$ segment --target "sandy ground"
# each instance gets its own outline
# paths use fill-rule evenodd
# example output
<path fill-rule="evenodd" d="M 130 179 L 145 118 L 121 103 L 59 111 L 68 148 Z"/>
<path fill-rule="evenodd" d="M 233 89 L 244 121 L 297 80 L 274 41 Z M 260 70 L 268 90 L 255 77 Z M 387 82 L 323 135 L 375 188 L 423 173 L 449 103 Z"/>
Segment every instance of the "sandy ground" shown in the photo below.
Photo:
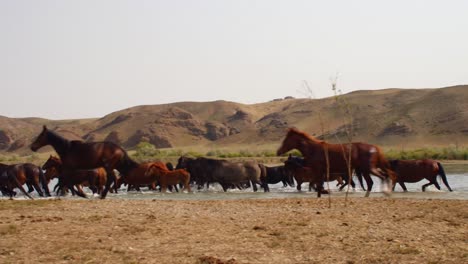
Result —
<path fill-rule="evenodd" d="M 217 201 L 105 200 L 54 200 L 16 201 L 0 200 L 0 263 L 256 263 L 468 263 L 468 201 L 448 200 L 416 200 L 381 198 L 351 198 L 345 208 L 343 198 L 332 199 L 332 207 L 328 208 L 328 199 L 304 198 L 285 199 Z"/>

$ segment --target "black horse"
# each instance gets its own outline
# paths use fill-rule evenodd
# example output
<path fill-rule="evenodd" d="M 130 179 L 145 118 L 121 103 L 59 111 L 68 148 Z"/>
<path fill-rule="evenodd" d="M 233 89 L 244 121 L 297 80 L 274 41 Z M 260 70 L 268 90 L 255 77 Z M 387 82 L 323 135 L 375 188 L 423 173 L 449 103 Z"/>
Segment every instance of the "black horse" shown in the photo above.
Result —
<path fill-rule="evenodd" d="M 284 165 L 271 167 L 266 166 L 262 164 L 260 164 L 260 165 L 265 167 L 266 171 L 266 182 L 269 184 L 276 184 L 280 182 L 284 183 L 283 184 L 283 187 L 292 186 L 290 187 L 295 187 L 294 179 L 293 178 L 293 174 L 286 170 L 285 171 Z"/>
<path fill-rule="evenodd" d="M 105 198 L 109 190 L 110 186 L 115 180 L 114 169 L 118 170 L 121 175 L 126 175 L 131 168 L 135 168 L 139 165 L 130 158 L 125 150 L 119 146 L 111 142 L 94 142 L 70 141 L 64 138 L 52 131 L 48 130 L 46 126 L 43 126 L 43 130 L 31 145 L 31 150 L 36 151 L 42 147 L 48 145 L 52 146 L 59 156 L 62 162 L 62 171 L 63 177 L 73 177 L 74 172 L 78 170 L 84 170 L 102 167 L 106 170 L 108 176 L 105 188 L 101 194 L 101 199 Z M 72 181 L 68 181 L 69 184 L 68 189 L 73 189 Z M 78 195 L 85 197 L 87 196 L 83 193 Z"/>
<path fill-rule="evenodd" d="M 265 191 L 268 191 L 268 187 L 266 183 L 266 176 L 264 172 L 256 161 L 236 162 L 231 162 L 224 160 L 220 160 L 201 157 L 195 159 L 182 156 L 178 159 L 177 169 L 185 168 L 190 174 L 192 179 L 199 187 L 207 184 L 216 182 L 220 184 L 225 192 L 230 187 L 241 187 L 250 182 L 254 191 L 257 191 L 256 183 L 263 187 Z"/>

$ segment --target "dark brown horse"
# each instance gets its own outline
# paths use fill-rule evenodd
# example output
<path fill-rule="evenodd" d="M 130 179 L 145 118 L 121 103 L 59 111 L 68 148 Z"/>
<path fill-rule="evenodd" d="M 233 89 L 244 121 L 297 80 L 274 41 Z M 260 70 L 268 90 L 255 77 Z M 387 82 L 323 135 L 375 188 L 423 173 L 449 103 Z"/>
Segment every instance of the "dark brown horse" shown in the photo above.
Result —
<path fill-rule="evenodd" d="M 295 157 L 290 155 L 286 161 L 284 162 L 284 166 L 286 170 L 292 174 L 297 183 L 297 190 L 300 191 L 301 189 L 301 184 L 304 182 L 309 182 L 309 192 L 314 188 L 321 178 L 319 171 L 313 167 L 305 167 L 304 164 L 303 159 L 299 157 Z M 324 179 L 324 181 L 338 181 L 338 185 L 341 185 L 340 192 L 345 185 L 341 175 L 342 174 L 330 174 L 328 179 Z M 354 184 L 352 181 L 352 185 L 354 189 Z M 327 193 L 326 191 L 322 191 L 322 193 Z"/>
<path fill-rule="evenodd" d="M 102 167 L 106 170 L 107 176 L 107 180 L 105 188 L 100 197 L 104 200 L 109 190 L 110 186 L 115 180 L 114 168 L 124 175 L 130 170 L 138 166 L 136 162 L 131 159 L 123 148 L 111 142 L 93 142 L 71 141 L 64 138 L 52 131 L 48 130 L 46 126 L 43 126 L 43 130 L 31 145 L 31 150 L 36 151 L 42 147 L 48 145 L 52 146 L 59 156 L 62 162 L 62 172 L 63 177 L 71 177 L 74 171 L 92 169 Z M 68 185 L 69 189 L 72 189 L 73 185 Z M 83 193 L 81 196 L 86 197 Z"/>
<path fill-rule="evenodd" d="M 404 182 L 413 183 L 421 181 L 423 179 L 427 179 L 429 183 L 422 185 L 422 191 L 424 192 L 426 187 L 434 184 L 437 189 L 440 190 L 440 186 L 437 181 L 437 176 L 440 175 L 443 182 L 450 192 L 453 189 L 449 186 L 445 172 L 443 167 L 439 162 L 429 159 L 422 160 L 390 160 L 389 162 L 397 177 L 396 182 L 393 182 L 393 190 L 395 187 L 397 181 L 406 193 L 407 189 Z"/>
<path fill-rule="evenodd" d="M 38 193 L 42 197 L 50 195 L 46 180 L 41 168 L 33 164 L 29 163 L 24 163 L 20 164 L 9 165 L 1 164 L 0 167 L 0 185 L 2 192 L 10 196 L 10 198 L 15 195 L 14 188 L 18 188 L 29 198 L 33 199 L 29 194 L 24 191 L 23 185 L 27 183 L 28 185 L 32 186 Z M 40 183 L 43 187 L 41 189 Z"/>
<path fill-rule="evenodd" d="M 45 174 L 46 180 L 51 181 L 49 180 L 56 177 L 59 179 L 58 186 L 61 190 L 70 184 L 66 181 L 71 181 L 71 184 L 76 185 L 78 193 L 83 193 L 81 185 L 88 186 L 94 193 L 101 194 L 105 185 L 107 181 L 107 174 L 104 168 L 101 167 L 96 169 L 84 170 L 79 170 L 75 171 L 71 177 L 65 178 L 62 177 L 60 172 L 62 171 L 62 163 L 60 159 L 51 155 L 42 168 L 47 171 Z M 75 194 L 76 190 L 72 189 L 72 193 Z"/>
<path fill-rule="evenodd" d="M 323 183 L 327 174 L 327 158 L 329 162 L 329 174 L 342 174 L 346 178 L 350 178 L 350 171 L 359 170 L 362 174 L 368 185 L 366 196 L 369 196 L 372 186 L 371 174 L 376 176 L 387 182 L 390 187 L 390 181 L 396 177 L 391 170 L 387 160 L 386 160 L 381 151 L 377 146 L 365 143 L 337 144 L 331 144 L 313 137 L 305 133 L 294 128 L 290 128 L 286 136 L 277 152 L 279 156 L 293 149 L 299 150 L 303 155 L 306 167 L 315 167 L 322 177 L 317 186 L 318 190 L 318 197 L 320 197 L 323 187 Z M 348 163 L 350 167 L 348 170 Z"/>

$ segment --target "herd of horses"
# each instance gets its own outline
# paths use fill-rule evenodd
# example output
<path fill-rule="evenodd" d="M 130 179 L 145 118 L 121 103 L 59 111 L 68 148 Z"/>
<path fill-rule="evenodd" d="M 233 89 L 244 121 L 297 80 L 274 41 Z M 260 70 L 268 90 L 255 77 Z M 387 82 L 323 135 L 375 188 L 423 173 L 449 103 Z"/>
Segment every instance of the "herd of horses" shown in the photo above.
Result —
<path fill-rule="evenodd" d="M 132 160 L 123 148 L 111 142 L 96 142 L 70 141 L 66 139 L 44 126 L 42 131 L 31 145 L 31 150 L 36 151 L 45 146 L 51 145 L 59 157 L 51 156 L 41 167 L 28 163 L 10 165 L 0 164 L 0 189 L 2 194 L 11 198 L 16 195 L 15 188 L 19 189 L 23 194 L 32 199 L 29 193 L 35 190 L 41 196 L 51 196 L 48 183 L 54 178 L 59 178 L 54 189 L 59 195 L 69 190 L 73 195 L 87 197 L 81 186 L 87 186 L 104 200 L 109 191 L 116 193 L 123 183 L 128 185 L 128 190 L 145 186 L 156 190 L 158 185 L 163 193 L 168 189 L 177 191 L 182 186 L 186 192 L 191 192 L 191 185 L 200 189 L 215 183 L 220 184 L 224 191 L 233 188 L 243 189 L 250 187 L 257 192 L 259 186 L 268 192 L 268 184 L 276 184 L 282 182 L 284 186 L 296 186 L 300 192 L 302 183 L 309 182 L 309 190 L 315 189 L 318 197 L 327 193 L 323 184 L 328 181 L 338 181 L 341 190 L 349 184 L 355 186 L 352 176 L 355 173 L 361 186 L 366 192 L 366 197 L 370 195 L 373 185 L 371 174 L 381 179 L 384 185 L 384 193 L 389 194 L 398 182 L 406 192 L 405 182 L 417 182 L 425 178 L 430 182 L 423 185 L 421 190 L 432 184 L 440 190 L 440 186 L 435 178 L 439 175 L 447 188 L 451 191 L 442 164 L 433 160 L 387 160 L 378 146 L 359 142 L 343 144 L 332 144 L 316 138 L 294 128 L 289 129 L 280 147 L 277 151 L 277 155 L 282 155 L 294 149 L 301 151 L 302 157 L 289 156 L 282 166 L 269 167 L 255 161 L 234 162 L 203 157 L 193 158 L 184 156 L 180 157 L 175 169 L 172 164 L 158 161 L 141 163 Z M 28 188 L 27 192 L 23 187 L 24 183 Z M 363 179 L 368 187 L 364 187 Z"/>

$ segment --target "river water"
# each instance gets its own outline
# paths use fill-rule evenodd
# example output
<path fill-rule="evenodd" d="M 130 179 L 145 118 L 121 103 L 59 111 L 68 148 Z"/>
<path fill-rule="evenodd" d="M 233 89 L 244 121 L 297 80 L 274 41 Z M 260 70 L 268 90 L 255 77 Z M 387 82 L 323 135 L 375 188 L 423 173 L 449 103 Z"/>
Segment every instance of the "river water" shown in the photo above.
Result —
<path fill-rule="evenodd" d="M 154 191 L 131 191 L 127 193 L 126 188 L 123 187 L 118 194 L 108 193 L 107 199 L 144 199 L 169 200 L 223 200 L 246 199 L 296 198 L 316 197 L 316 192 L 308 192 L 308 183 L 302 183 L 302 192 L 298 192 L 295 187 L 284 187 L 280 184 L 270 185 L 270 192 L 264 193 L 260 187 L 258 192 L 253 192 L 251 188 L 243 190 L 230 190 L 223 192 L 221 186 L 217 184 L 212 185 L 209 189 L 198 190 L 194 189 L 192 193 L 162 193 Z M 422 192 L 421 187 L 429 181 L 425 179 L 417 183 L 404 183 L 409 191 L 404 193 L 398 183 L 395 190 L 391 195 L 392 198 L 442 199 L 451 199 L 468 200 L 468 173 L 456 171 L 455 173 L 449 173 L 447 176 L 449 184 L 453 190 L 451 193 L 441 181 L 439 176 L 438 181 L 441 187 L 440 192 L 432 185 L 426 188 L 426 192 Z M 370 197 L 383 197 L 382 186 L 380 179 L 373 177 L 374 186 Z M 336 186 L 336 182 L 331 182 L 324 188 L 330 188 L 332 197 L 344 197 L 346 194 L 346 188 L 340 192 Z M 354 189 L 350 188 L 348 193 L 349 197 L 364 197 L 365 193 L 359 186 Z M 88 188 L 83 188 L 90 199 L 98 199 L 99 197 L 91 192 Z M 26 197 L 17 190 L 18 194 L 15 199 L 25 199 Z M 83 199 L 68 195 L 62 199 Z M 56 183 L 56 180 L 48 184 L 51 191 Z M 31 194 L 35 198 L 40 198 L 35 191 Z M 0 197 L 0 199 L 7 199 L 7 197 Z M 322 195 L 325 199 L 328 195 Z M 355 182 L 358 183 L 355 177 Z"/>
<path fill-rule="evenodd" d="M 280 184 L 270 185 L 270 192 L 266 193 L 261 189 L 257 192 L 253 192 L 251 188 L 243 190 L 230 190 L 223 192 L 221 186 L 217 184 L 212 185 L 209 189 L 195 190 L 191 193 L 162 193 L 155 191 L 131 191 L 127 193 L 126 188 L 121 189 L 118 194 L 108 193 L 107 199 L 170 200 L 224 200 L 247 199 L 263 199 L 286 198 L 315 198 L 317 193 L 308 191 L 308 183 L 302 183 L 302 192 L 298 192 L 295 187 L 284 187 Z M 391 195 L 392 198 L 440 199 L 449 199 L 468 200 L 468 173 L 456 173 L 447 175 L 449 184 L 454 192 L 449 192 L 446 187 L 441 181 L 439 176 L 438 181 L 441 187 L 440 191 L 436 189 L 433 185 L 426 188 L 426 192 L 421 191 L 421 186 L 429 181 L 423 180 L 417 183 L 405 183 L 409 192 L 404 192 L 398 184 L 395 190 Z M 373 177 L 374 186 L 370 197 L 384 197 L 380 179 Z M 329 182 L 332 197 L 344 197 L 346 194 L 346 188 L 340 192 L 336 186 L 336 182 Z M 349 197 L 364 197 L 365 193 L 359 186 L 354 189 L 350 188 L 348 193 Z M 93 194 L 88 188 L 83 188 L 90 199 L 99 199 L 99 196 Z M 25 200 L 27 198 L 18 192 L 16 199 Z M 83 199 L 68 195 L 61 199 Z M 52 190 L 57 181 L 52 181 L 48 187 Z M 34 191 L 32 197 L 42 199 Z M 323 198 L 327 198 L 327 195 L 322 195 Z M 8 199 L 5 197 L 1 197 L 0 199 Z"/>

